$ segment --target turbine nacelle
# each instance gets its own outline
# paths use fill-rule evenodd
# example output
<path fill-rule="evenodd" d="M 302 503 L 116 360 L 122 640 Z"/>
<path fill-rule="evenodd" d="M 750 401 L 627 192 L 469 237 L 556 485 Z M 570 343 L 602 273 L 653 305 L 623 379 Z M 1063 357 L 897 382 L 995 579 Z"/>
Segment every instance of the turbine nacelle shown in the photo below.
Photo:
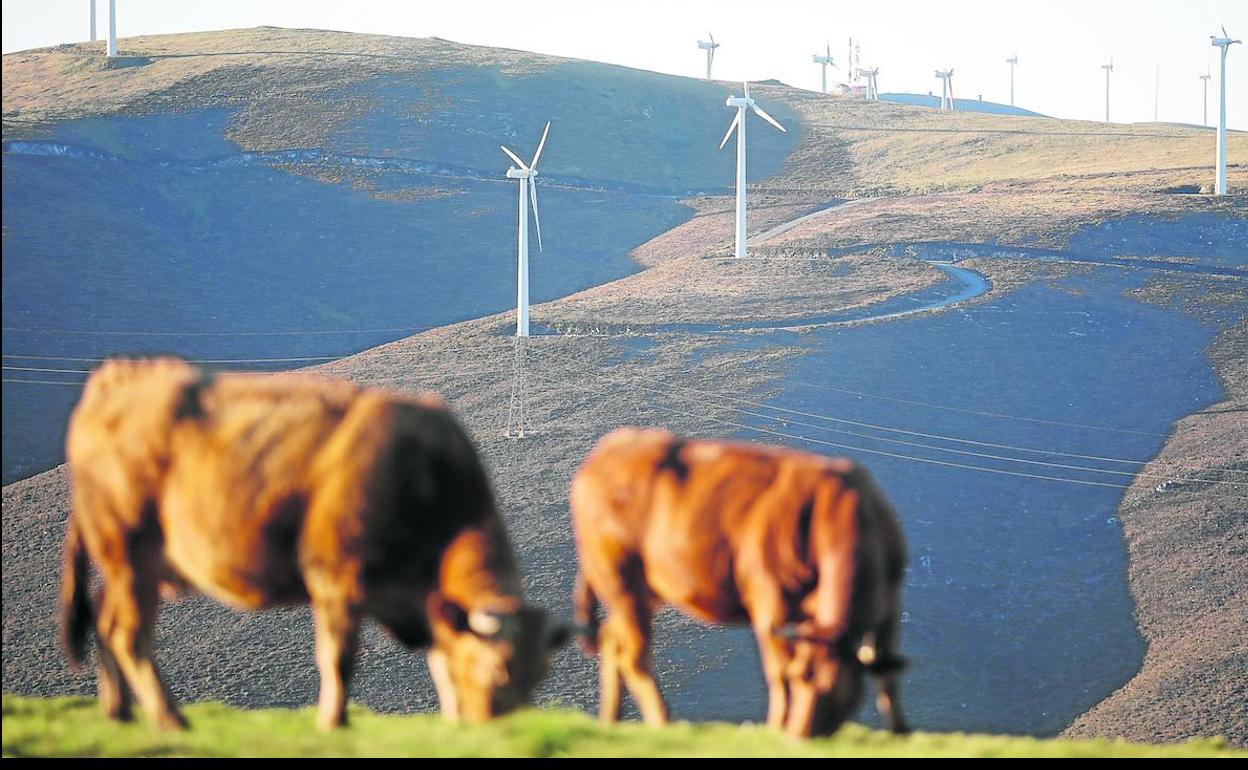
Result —
<path fill-rule="evenodd" d="M 1225 48 L 1230 46 L 1230 45 L 1243 43 L 1242 41 L 1237 39 L 1231 39 L 1228 37 L 1223 37 L 1211 36 L 1211 45 L 1213 46 Z"/>

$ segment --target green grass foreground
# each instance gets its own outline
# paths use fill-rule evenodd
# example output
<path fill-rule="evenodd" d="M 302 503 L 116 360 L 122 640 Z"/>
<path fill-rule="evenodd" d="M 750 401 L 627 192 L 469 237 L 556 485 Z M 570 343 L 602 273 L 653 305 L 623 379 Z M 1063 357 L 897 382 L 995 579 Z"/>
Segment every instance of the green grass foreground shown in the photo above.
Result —
<path fill-rule="evenodd" d="M 435 715 L 379 715 L 362 708 L 352 708 L 349 728 L 326 734 L 314 728 L 312 709 L 239 710 L 217 703 L 190 704 L 185 710 L 193 729 L 179 733 L 159 733 L 141 720 L 125 725 L 106 720 L 93 698 L 30 698 L 3 696 L 3 755 L 7 757 L 50 756 L 299 756 L 546 757 L 571 756 L 757 756 L 816 757 L 864 756 L 1159 757 L 1248 756 L 1216 739 L 1201 739 L 1182 744 L 1157 746 L 1105 740 L 1068 741 L 950 733 L 919 733 L 902 738 L 851 723 L 830 739 L 794 742 L 756 725 L 698 724 L 679 723 L 663 729 L 650 729 L 634 722 L 605 728 L 583 712 L 531 709 L 485 725 L 454 726 Z"/>

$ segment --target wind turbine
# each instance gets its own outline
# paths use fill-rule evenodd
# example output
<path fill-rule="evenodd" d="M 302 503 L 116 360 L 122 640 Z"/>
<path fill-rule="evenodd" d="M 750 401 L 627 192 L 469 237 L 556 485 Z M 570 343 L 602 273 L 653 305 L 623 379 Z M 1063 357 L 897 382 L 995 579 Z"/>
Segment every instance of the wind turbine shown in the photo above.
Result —
<path fill-rule="evenodd" d="M 1207 111 L 1207 92 L 1208 82 L 1212 76 L 1208 73 L 1198 76 L 1203 82 L 1203 115 L 1202 124 L 1204 127 L 1208 127 Z"/>
<path fill-rule="evenodd" d="M 827 41 L 826 55 L 813 55 L 813 62 L 821 65 L 822 83 L 822 93 L 827 93 L 827 88 L 826 73 L 828 65 L 836 66 L 830 52 L 830 41 Z"/>
<path fill-rule="evenodd" d="M 786 132 L 785 128 L 759 107 L 749 95 L 748 82 L 744 82 L 744 97 L 729 96 L 724 104 L 728 107 L 736 108 L 737 112 L 719 147 L 722 150 L 735 129 L 737 133 L 736 211 L 736 224 L 735 257 L 742 258 L 747 257 L 746 242 L 747 203 L 746 198 L 746 109 L 752 109 L 754 113 L 773 125 L 782 132 Z"/>
<path fill-rule="evenodd" d="M 707 61 L 707 69 L 706 80 L 712 80 L 712 65 L 715 49 L 721 45 L 714 41 L 713 34 L 708 31 L 709 42 L 700 40 L 698 42 L 698 48 L 706 51 Z"/>
<path fill-rule="evenodd" d="M 942 80 L 942 95 L 940 105 L 940 109 L 954 111 L 955 107 L 952 86 L 953 69 L 945 70 L 935 70 L 935 76 Z"/>
<path fill-rule="evenodd" d="M 96 23 L 96 4 L 95 0 L 90 0 L 89 4 L 90 20 L 90 41 L 95 42 L 97 38 Z"/>
<path fill-rule="evenodd" d="M 1231 39 L 1222 25 L 1222 37 L 1211 36 L 1211 45 L 1221 48 L 1220 69 L 1219 121 L 1217 132 L 1215 195 L 1225 195 L 1227 191 L 1226 170 L 1226 62 L 1229 46 L 1243 42 Z"/>
<path fill-rule="evenodd" d="M 118 56 L 116 40 L 116 17 L 115 8 L 116 0 L 109 0 L 109 24 L 107 48 L 107 57 L 112 58 Z"/>
<path fill-rule="evenodd" d="M 1105 122 L 1110 123 L 1110 75 L 1115 67 L 1113 67 L 1112 52 L 1109 63 L 1101 66 L 1106 72 L 1106 87 L 1105 91 L 1106 111 Z"/>
<path fill-rule="evenodd" d="M 1015 69 L 1018 63 L 1017 53 L 1011 57 L 1007 58 L 1006 61 L 1010 66 L 1010 105 L 1015 107 L 1015 89 L 1014 85 L 1015 75 Z"/>
<path fill-rule="evenodd" d="M 537 165 L 549 132 L 550 124 L 548 120 L 537 149 L 530 164 L 525 164 L 511 149 L 500 145 L 501 150 L 516 164 L 506 171 L 507 178 L 519 180 L 518 275 L 517 316 L 517 337 L 529 337 L 529 274 L 528 267 L 529 247 L 528 206 L 531 200 L 538 239 L 539 252 L 542 248 L 540 225 L 534 181 L 537 175 Z"/>
<path fill-rule="evenodd" d="M 878 73 L 878 67 L 870 69 L 857 69 L 858 77 L 865 77 L 867 81 L 867 89 L 866 100 L 879 101 L 879 94 L 876 80 Z"/>

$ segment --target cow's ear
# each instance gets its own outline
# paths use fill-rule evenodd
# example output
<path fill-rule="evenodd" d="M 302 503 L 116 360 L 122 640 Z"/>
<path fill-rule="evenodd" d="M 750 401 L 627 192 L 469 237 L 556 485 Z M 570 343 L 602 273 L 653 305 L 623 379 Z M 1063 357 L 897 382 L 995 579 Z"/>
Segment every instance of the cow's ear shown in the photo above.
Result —
<path fill-rule="evenodd" d="M 457 603 L 446 599 L 438 592 L 433 592 L 428 595 L 426 602 L 427 613 L 431 621 L 431 625 L 436 626 L 440 624 L 453 630 L 461 633 L 469 630 L 469 619 L 467 611 Z"/>

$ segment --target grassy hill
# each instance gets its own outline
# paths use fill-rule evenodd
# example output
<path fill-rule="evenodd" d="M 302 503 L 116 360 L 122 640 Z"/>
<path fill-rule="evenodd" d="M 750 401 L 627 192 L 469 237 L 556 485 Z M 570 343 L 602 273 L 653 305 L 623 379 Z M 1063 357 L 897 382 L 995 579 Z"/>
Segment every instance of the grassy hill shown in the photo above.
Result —
<path fill-rule="evenodd" d="M 1203 739 L 1175 745 L 1157 746 L 1105 740 L 1066 741 L 983 735 L 919 733 L 904 738 L 850 724 L 829 739 L 794 742 L 756 725 L 678 724 L 654 730 L 634 722 L 606 728 L 581 712 L 532 709 L 486 725 L 454 726 L 436 716 L 387 716 L 353 708 L 349 728 L 329 735 L 313 729 L 311 709 L 295 711 L 277 709 L 242 711 L 211 703 L 193 705 L 186 710 L 193 729 L 177 734 L 158 733 L 143 723 L 120 725 L 106 720 L 93 700 L 81 698 L 29 699 L 5 695 L 3 753 L 7 757 L 123 756 L 128 757 L 248 757 L 252 756 L 341 757 L 782 757 L 1246 757 L 1248 752 L 1230 750 L 1218 739 Z"/>

